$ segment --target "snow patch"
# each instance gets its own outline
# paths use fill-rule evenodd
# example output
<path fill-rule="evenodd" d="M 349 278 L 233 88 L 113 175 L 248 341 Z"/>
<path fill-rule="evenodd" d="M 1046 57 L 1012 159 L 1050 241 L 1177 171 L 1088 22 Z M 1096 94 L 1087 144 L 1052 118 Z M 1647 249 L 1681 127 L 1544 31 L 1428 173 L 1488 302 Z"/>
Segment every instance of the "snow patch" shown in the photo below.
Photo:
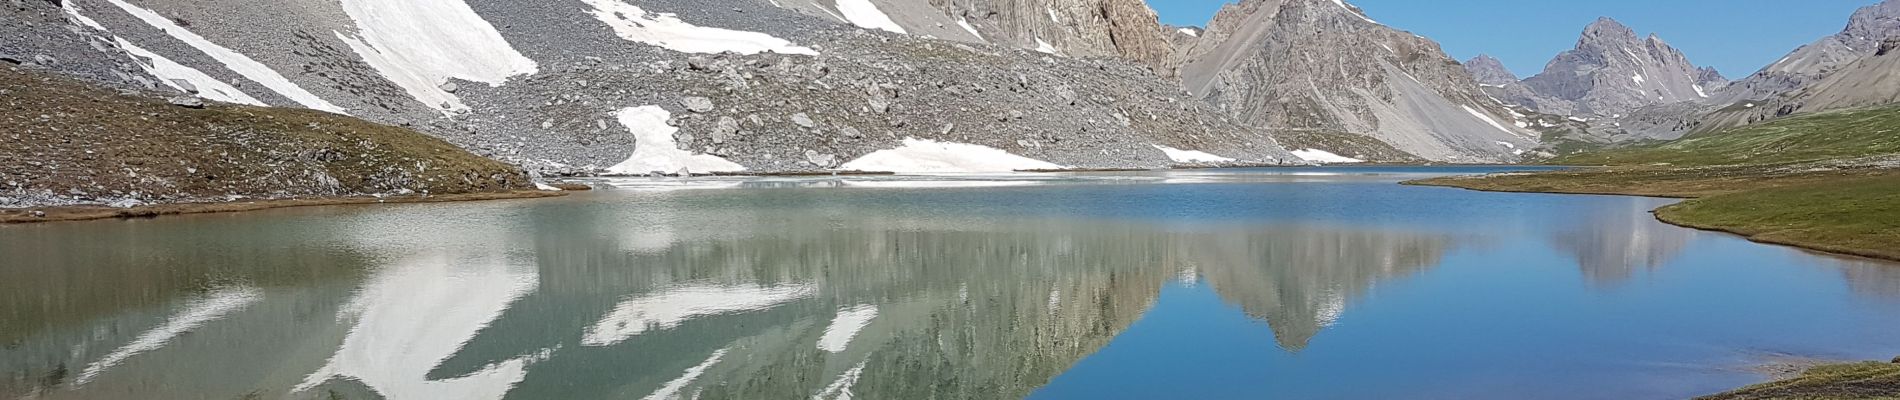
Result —
<path fill-rule="evenodd" d="M 845 350 L 853 338 L 877 316 L 878 308 L 874 305 L 861 305 L 839 310 L 837 314 L 822 335 L 817 344 L 818 348 L 828 352 L 837 353 Z"/>
<path fill-rule="evenodd" d="M 539 66 L 511 46 L 495 28 L 462 0 L 342 0 L 342 7 L 355 23 L 358 31 L 353 36 L 340 31 L 332 32 L 381 74 L 424 104 L 448 111 L 464 111 L 469 108 L 455 95 L 440 87 L 453 78 L 499 86 L 513 76 L 537 73 Z"/>
<path fill-rule="evenodd" d="M 813 49 L 793 45 L 788 41 L 764 33 L 697 26 L 685 22 L 672 13 L 649 13 L 639 7 L 617 0 L 580 0 L 595 9 L 588 12 L 614 29 L 617 35 L 627 40 L 653 45 L 680 52 L 713 54 L 729 51 L 742 54 L 754 54 L 765 52 L 792 54 L 817 55 Z"/>
<path fill-rule="evenodd" d="M 1191 28 L 1180 28 L 1178 31 L 1183 34 L 1193 37 L 1199 37 L 1201 33 Z"/>
<path fill-rule="evenodd" d="M 346 114 L 344 109 L 328 102 L 298 86 L 266 65 L 256 61 L 241 53 L 213 42 L 180 26 L 173 20 L 150 10 L 131 4 L 123 0 L 106 0 L 149 25 L 158 29 L 217 60 L 230 70 L 264 86 L 307 108 L 340 114 Z"/>
<path fill-rule="evenodd" d="M 1205 163 L 1228 162 L 1235 161 L 1234 159 L 1220 156 L 1200 151 L 1183 150 L 1160 145 L 1150 145 L 1153 147 L 1164 152 L 1172 161 L 1179 163 Z"/>
<path fill-rule="evenodd" d="M 1368 22 L 1377 24 L 1377 22 L 1364 15 L 1360 14 L 1359 12 L 1355 11 L 1342 0 L 1331 0 L 1336 4 L 1347 11 L 1347 13 L 1357 17 Z"/>
<path fill-rule="evenodd" d="M 1037 45 L 1035 51 L 1051 54 L 1056 54 L 1059 50 L 1039 36 L 1035 38 Z"/>
<path fill-rule="evenodd" d="M 816 286 L 802 284 L 773 287 L 747 286 L 690 286 L 673 288 L 657 293 L 625 300 L 616 305 L 614 310 L 583 331 L 582 345 L 595 347 L 612 345 L 651 330 L 671 328 L 698 317 L 765 309 L 811 296 L 817 292 Z"/>
<path fill-rule="evenodd" d="M 859 363 L 836 378 L 818 393 L 812 396 L 812 400 L 849 400 L 853 398 L 851 388 L 859 381 L 868 360 Z"/>
<path fill-rule="evenodd" d="M 1053 22 L 1059 23 L 1061 22 L 1056 11 L 1053 7 L 1053 3 L 1052 5 L 1047 6 L 1046 9 L 1049 19 Z"/>
<path fill-rule="evenodd" d="M 979 41 L 987 43 L 986 38 L 972 25 L 965 19 L 959 18 L 956 23 L 962 28 L 971 34 Z"/>
<path fill-rule="evenodd" d="M 1506 133 L 1515 135 L 1516 133 L 1486 114 L 1469 106 L 1462 106 L 1465 110 L 1473 116 L 1478 118 L 1489 124 L 1497 129 Z"/>
<path fill-rule="evenodd" d="M 908 32 L 894 21 L 869 0 L 837 0 L 836 5 L 839 11 L 853 24 L 866 29 L 879 29 L 901 34 Z"/>
<path fill-rule="evenodd" d="M 1305 149 L 1303 150 L 1291 151 L 1294 155 L 1302 159 L 1310 162 L 1327 163 L 1362 163 L 1364 160 L 1341 156 L 1327 151 L 1316 149 Z"/>
<path fill-rule="evenodd" d="M 190 92 L 175 81 L 186 81 L 197 91 L 197 95 L 206 99 L 226 102 L 259 106 L 267 106 L 267 104 L 222 81 L 208 75 L 197 69 L 182 65 L 160 55 L 138 46 L 122 38 L 114 37 L 119 46 L 134 56 L 144 70 L 161 79 L 163 83 L 180 91 Z M 150 60 L 150 65 L 145 64 L 144 60 Z"/>
<path fill-rule="evenodd" d="M 1705 91 L 1704 87 L 1698 84 L 1692 86 L 1695 91 L 1699 97 L 1706 98 L 1710 97 Z"/>
<path fill-rule="evenodd" d="M 902 147 L 874 152 L 844 164 L 840 169 L 851 170 L 908 173 L 962 173 L 1007 172 L 1036 169 L 1060 169 L 1065 167 L 1056 164 L 1015 155 L 999 149 L 978 145 L 905 138 Z"/>
<path fill-rule="evenodd" d="M 623 109 L 616 114 L 617 120 L 635 136 L 635 151 L 627 160 L 608 169 L 609 173 L 634 175 L 655 172 L 671 173 L 683 170 L 695 173 L 726 172 L 745 171 L 745 167 L 713 155 L 695 154 L 677 147 L 674 137 L 679 128 L 668 125 L 667 121 L 671 116 L 669 112 L 658 106 L 644 106 Z"/>
<path fill-rule="evenodd" d="M 1634 83 L 1638 85 L 1642 85 L 1646 83 L 1646 79 L 1639 73 L 1632 76 L 1631 78 Z"/>
<path fill-rule="evenodd" d="M 1508 142 L 1500 141 L 1498 141 L 1494 142 L 1500 145 L 1509 149 L 1517 149 L 1516 145 Z"/>

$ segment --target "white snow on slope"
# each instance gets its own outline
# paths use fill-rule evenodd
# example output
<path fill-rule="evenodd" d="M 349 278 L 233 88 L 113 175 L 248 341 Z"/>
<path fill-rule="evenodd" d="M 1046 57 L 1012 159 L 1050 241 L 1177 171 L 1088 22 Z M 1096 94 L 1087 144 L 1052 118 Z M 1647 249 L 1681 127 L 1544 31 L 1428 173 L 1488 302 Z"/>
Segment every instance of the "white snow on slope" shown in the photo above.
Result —
<path fill-rule="evenodd" d="M 1357 159 L 1341 156 L 1327 151 L 1316 149 L 1305 149 L 1303 150 L 1291 151 L 1294 155 L 1306 161 L 1322 163 L 1360 163 L 1365 161 Z"/>
<path fill-rule="evenodd" d="M 1516 133 L 1486 114 L 1469 106 L 1462 106 L 1465 110 L 1473 116 L 1482 120 L 1501 131 L 1509 134 L 1516 135 Z"/>
<path fill-rule="evenodd" d="M 866 304 L 841 309 L 828 326 L 817 343 L 818 348 L 825 351 L 835 353 L 844 351 L 852 339 L 878 315 L 878 306 Z"/>
<path fill-rule="evenodd" d="M 679 395 L 681 391 L 723 358 L 729 349 L 723 348 L 716 351 L 707 359 L 701 363 L 689 368 L 679 377 L 670 381 L 654 392 L 642 398 L 642 400 L 669 400 L 685 398 Z"/>
<path fill-rule="evenodd" d="M 141 68 L 161 80 L 163 84 L 183 92 L 192 92 L 176 81 L 184 81 L 192 86 L 200 97 L 211 100 L 259 106 L 268 105 L 226 83 L 208 75 L 199 70 L 175 62 L 165 57 L 138 46 L 123 38 L 112 35 L 112 38 L 119 47 L 127 51 Z M 62 10 L 69 16 L 83 25 L 104 32 L 110 32 L 107 28 L 91 18 L 81 14 L 74 1 L 67 1 L 62 4 Z"/>
<path fill-rule="evenodd" d="M 175 81 L 187 81 L 200 97 L 211 100 L 258 106 L 267 106 L 267 104 L 222 81 L 208 75 L 194 68 L 182 65 L 160 55 L 138 46 L 122 38 L 114 37 L 119 46 L 131 54 L 139 61 L 150 60 L 149 66 L 141 62 L 140 66 L 148 72 L 164 81 L 163 83 L 181 91 L 189 91 Z"/>
<path fill-rule="evenodd" d="M 234 287 L 215 290 L 204 297 L 188 302 L 183 310 L 172 315 L 164 324 L 141 333 L 133 340 L 87 366 L 74 382 L 74 386 L 83 386 L 108 369 L 136 355 L 158 349 L 180 336 L 187 334 L 206 323 L 216 320 L 228 314 L 241 310 L 262 299 L 262 292 L 252 287 Z"/>
<path fill-rule="evenodd" d="M 959 17 L 957 24 L 965 30 L 972 34 L 978 41 L 987 43 L 987 39 L 972 25 L 965 19 Z"/>
<path fill-rule="evenodd" d="M 129 3 L 124 0 L 106 0 L 127 12 L 127 13 L 185 43 L 222 63 L 226 67 L 250 80 L 254 81 L 307 108 L 342 114 L 346 114 L 345 110 L 324 100 L 300 87 L 269 67 L 229 48 L 217 44 L 180 26 L 176 22 L 157 13 Z"/>
<path fill-rule="evenodd" d="M 1194 37 L 1199 37 L 1199 32 L 1191 28 L 1180 28 L 1178 31 L 1183 34 Z"/>
<path fill-rule="evenodd" d="M 512 76 L 537 73 L 537 64 L 513 48 L 494 27 L 461 0 L 342 0 L 342 7 L 358 27 L 354 36 L 341 32 L 333 33 L 348 45 L 372 67 L 425 105 L 450 111 L 468 110 L 460 98 L 440 88 L 450 77 L 499 86 Z"/>
<path fill-rule="evenodd" d="M 1347 5 L 1344 0 L 1332 0 L 1335 4 L 1344 9 L 1350 14 L 1358 17 L 1368 22 L 1374 23 L 1376 24 L 1377 22 L 1359 13 L 1352 10 L 1352 8 Z"/>
<path fill-rule="evenodd" d="M 880 10 L 869 0 L 837 0 L 836 5 L 839 11 L 853 24 L 866 29 L 880 29 L 901 34 L 908 32 Z"/>
<path fill-rule="evenodd" d="M 1183 150 L 1160 145 L 1150 145 L 1153 147 L 1164 152 L 1172 161 L 1180 163 L 1197 163 L 1230 162 L 1235 159 L 1218 156 L 1213 154 L 1200 151 Z"/>
<path fill-rule="evenodd" d="M 745 171 L 745 167 L 714 155 L 696 154 L 677 148 L 674 135 L 679 129 L 665 123 L 670 117 L 670 112 L 658 106 L 644 106 L 623 109 L 616 114 L 617 120 L 635 136 L 635 150 L 627 160 L 608 169 L 609 173 L 634 175 L 655 172 L 673 173 L 683 169 L 695 173 L 726 172 Z"/>
<path fill-rule="evenodd" d="M 1638 85 L 1644 84 L 1647 80 L 1639 73 L 1632 76 L 1631 78 L 1634 83 Z"/>
<path fill-rule="evenodd" d="M 584 331 L 582 341 L 585 346 L 606 346 L 615 344 L 651 330 L 672 328 L 692 319 L 700 317 L 765 309 L 814 295 L 818 291 L 814 285 L 801 284 L 772 287 L 750 286 L 690 286 L 671 288 L 657 293 L 626 299 L 615 306 L 614 310 Z"/>
<path fill-rule="evenodd" d="M 649 13 L 639 7 L 617 0 L 580 0 L 594 8 L 588 12 L 614 29 L 617 35 L 627 40 L 653 45 L 680 52 L 713 54 L 729 51 L 742 54 L 754 54 L 765 52 L 792 54 L 817 55 L 813 49 L 793 45 L 788 41 L 764 33 L 697 26 L 685 22 L 672 13 Z"/>
<path fill-rule="evenodd" d="M 1708 98 L 1709 96 L 1705 91 L 1704 87 L 1698 84 L 1692 86 L 1695 91 L 1699 97 Z"/>
<path fill-rule="evenodd" d="M 979 145 L 906 138 L 903 142 L 904 146 L 894 149 L 877 151 L 844 164 L 839 168 L 846 170 L 911 173 L 966 173 L 1007 172 L 1036 169 L 1062 169 L 1060 165 L 1015 155 L 999 149 Z"/>
<path fill-rule="evenodd" d="M 1036 39 L 1037 47 L 1034 51 L 1050 54 L 1056 54 L 1059 50 L 1039 36 Z"/>
<path fill-rule="evenodd" d="M 340 318 L 355 321 L 341 345 L 324 366 L 307 376 L 294 390 L 306 391 L 332 380 L 356 380 L 385 399 L 499 399 L 526 375 L 529 362 L 549 356 L 552 350 L 494 362 L 477 371 L 451 378 L 431 378 L 428 373 L 452 356 L 520 298 L 532 292 L 538 284 L 538 274 L 533 268 L 497 262 L 498 257 L 473 260 L 443 255 L 420 256 L 377 272 L 350 302 Z"/>

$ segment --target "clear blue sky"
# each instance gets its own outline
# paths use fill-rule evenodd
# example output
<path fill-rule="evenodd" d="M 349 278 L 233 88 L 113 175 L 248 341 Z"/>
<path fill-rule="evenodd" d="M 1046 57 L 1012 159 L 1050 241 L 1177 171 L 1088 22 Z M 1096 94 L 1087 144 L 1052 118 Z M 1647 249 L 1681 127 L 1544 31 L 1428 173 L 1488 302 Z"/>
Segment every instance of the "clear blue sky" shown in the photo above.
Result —
<path fill-rule="evenodd" d="M 1713 66 L 1732 79 L 1739 79 L 1773 62 L 1795 48 L 1841 30 L 1854 10 L 1878 0 L 1347 0 L 1381 23 L 1429 37 L 1441 43 L 1448 53 L 1461 61 L 1482 53 L 1492 54 L 1524 78 L 1541 71 L 1545 63 L 1558 53 L 1573 47 L 1583 28 L 1600 16 L 1611 16 L 1643 34 L 1654 32 L 1682 51 L 1697 65 Z M 1227 0 L 1147 0 L 1160 14 L 1164 24 L 1203 26 Z"/>

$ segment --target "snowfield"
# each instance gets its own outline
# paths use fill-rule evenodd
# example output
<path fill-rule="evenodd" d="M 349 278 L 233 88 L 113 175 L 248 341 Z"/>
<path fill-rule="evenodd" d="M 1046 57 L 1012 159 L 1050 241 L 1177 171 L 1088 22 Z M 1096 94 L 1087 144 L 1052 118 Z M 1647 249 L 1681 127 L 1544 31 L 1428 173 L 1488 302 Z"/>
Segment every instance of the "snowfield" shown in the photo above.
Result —
<path fill-rule="evenodd" d="M 580 0 L 594 8 L 588 12 L 615 30 L 616 34 L 624 39 L 661 47 L 679 52 L 716 54 L 729 51 L 742 54 L 755 54 L 765 52 L 789 54 L 818 55 L 813 49 L 793 45 L 788 41 L 764 33 L 697 26 L 684 22 L 675 15 L 667 13 L 649 13 L 639 7 L 617 0 Z"/>
<path fill-rule="evenodd" d="M 157 13 L 122 0 L 106 0 L 154 28 L 158 29 L 215 59 L 234 72 L 262 85 L 307 108 L 342 114 L 346 114 L 345 110 L 320 98 L 316 95 L 303 89 L 269 67 L 236 51 L 209 41 L 205 38 L 186 29 L 172 20 Z"/>
<path fill-rule="evenodd" d="M 635 150 L 627 160 L 608 169 L 611 174 L 636 175 L 656 172 L 671 173 L 684 170 L 694 173 L 734 172 L 747 170 L 743 166 L 713 155 L 695 154 L 678 148 L 674 136 L 678 129 L 665 123 L 672 115 L 660 106 L 644 106 L 624 109 L 616 114 L 617 120 L 635 136 Z"/>
<path fill-rule="evenodd" d="M 114 37 L 118 45 L 140 61 L 149 60 L 149 64 L 141 62 L 140 67 L 163 80 L 166 85 L 185 92 L 192 92 L 176 82 L 183 81 L 190 84 L 200 97 L 211 100 L 257 106 L 268 106 L 267 104 L 222 81 L 208 75 L 199 70 L 178 63 L 134 44 L 122 38 Z"/>
<path fill-rule="evenodd" d="M 1312 162 L 1332 164 L 1333 163 L 1362 163 L 1364 160 L 1341 156 L 1327 151 L 1316 149 L 1306 149 L 1302 150 L 1292 151 L 1294 155 L 1304 160 Z"/>
<path fill-rule="evenodd" d="M 1516 135 L 1518 134 L 1488 115 L 1480 111 L 1469 106 L 1461 106 L 1471 115 L 1508 134 Z"/>
<path fill-rule="evenodd" d="M 837 0 L 836 5 L 839 11 L 854 25 L 868 29 L 879 29 L 904 35 L 908 32 L 880 10 L 869 0 Z"/>
<path fill-rule="evenodd" d="M 1208 163 L 1227 162 L 1236 161 L 1233 159 L 1199 151 L 1183 150 L 1160 145 L 1150 145 L 1153 147 L 1164 152 L 1172 161 L 1179 163 Z"/>
<path fill-rule="evenodd" d="M 1015 155 L 999 149 L 979 145 L 906 138 L 902 147 L 874 152 L 844 164 L 840 168 L 844 170 L 908 173 L 969 173 L 1012 172 L 1020 170 L 1047 169 L 1063 169 L 1061 165 Z"/>
<path fill-rule="evenodd" d="M 537 73 L 537 64 L 513 48 L 492 25 L 477 14 L 463 0 L 342 0 L 342 8 L 358 26 L 355 35 L 333 32 L 373 68 L 425 105 L 447 111 L 464 111 L 468 109 L 457 96 L 441 88 L 451 78 L 485 83 L 497 87 L 513 76 Z"/>

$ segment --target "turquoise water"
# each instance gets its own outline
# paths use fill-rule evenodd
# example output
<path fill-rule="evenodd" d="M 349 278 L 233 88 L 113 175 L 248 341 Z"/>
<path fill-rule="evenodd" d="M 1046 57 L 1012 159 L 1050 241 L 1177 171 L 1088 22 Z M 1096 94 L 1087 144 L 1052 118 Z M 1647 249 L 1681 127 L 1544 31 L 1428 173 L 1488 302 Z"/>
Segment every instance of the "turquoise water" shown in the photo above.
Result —
<path fill-rule="evenodd" d="M 1435 398 L 1670 399 L 1717 392 L 1766 379 L 1755 367 L 1796 358 L 1886 359 L 1900 350 L 1900 265 L 1819 255 L 1658 224 L 1646 212 L 1670 200 L 1623 197 L 1485 193 L 1395 184 L 1403 179 L 1503 169 L 1362 167 L 978 177 L 894 177 L 604 181 L 605 189 L 552 200 L 311 208 L 140 220 L 0 227 L 0 398 L 710 398 L 1009 399 Z"/>

